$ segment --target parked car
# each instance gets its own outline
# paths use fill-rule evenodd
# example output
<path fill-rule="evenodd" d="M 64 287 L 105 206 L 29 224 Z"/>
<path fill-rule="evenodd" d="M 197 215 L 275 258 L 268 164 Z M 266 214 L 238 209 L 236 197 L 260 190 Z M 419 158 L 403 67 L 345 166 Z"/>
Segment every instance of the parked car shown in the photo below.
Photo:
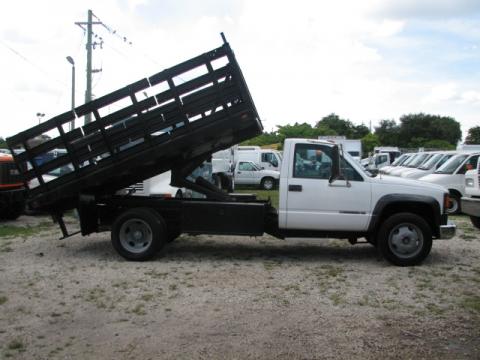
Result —
<path fill-rule="evenodd" d="M 236 166 L 235 173 L 235 183 L 239 185 L 256 185 L 265 190 L 270 190 L 274 189 L 277 185 L 279 181 L 280 175 L 280 171 L 271 170 L 267 170 L 263 169 L 256 164 L 252 161 L 239 161 Z"/>
<path fill-rule="evenodd" d="M 465 173 L 469 170 L 476 168 L 477 166 L 480 153 L 460 153 L 452 157 L 433 173 L 420 178 L 419 180 L 444 186 L 450 192 L 450 205 L 448 209 L 448 213 L 453 214 L 461 213 L 461 205 L 460 200 L 465 194 Z"/>

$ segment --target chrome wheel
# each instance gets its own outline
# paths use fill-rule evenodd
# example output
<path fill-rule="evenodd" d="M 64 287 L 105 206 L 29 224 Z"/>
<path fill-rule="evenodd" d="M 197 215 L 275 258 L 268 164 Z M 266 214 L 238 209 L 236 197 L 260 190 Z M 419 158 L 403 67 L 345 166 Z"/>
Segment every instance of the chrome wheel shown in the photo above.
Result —
<path fill-rule="evenodd" d="M 143 220 L 137 218 L 133 218 L 124 222 L 120 228 L 119 233 L 119 238 L 121 246 L 126 250 L 132 253 L 138 254 L 143 252 L 150 247 L 151 243 L 152 245 L 153 234 L 152 230 L 149 224 Z"/>
<path fill-rule="evenodd" d="M 411 223 L 401 223 L 393 228 L 390 232 L 388 239 L 388 245 L 391 252 L 399 258 L 406 259 L 414 257 L 420 253 L 422 249 L 424 241 L 423 234 L 419 227 Z"/>
<path fill-rule="evenodd" d="M 263 189 L 268 190 L 272 190 L 274 186 L 274 181 L 271 179 L 265 179 L 263 182 Z"/>
<path fill-rule="evenodd" d="M 450 196 L 450 205 L 447 209 L 446 212 L 449 214 L 456 214 L 459 210 L 459 201 L 457 197 Z"/>

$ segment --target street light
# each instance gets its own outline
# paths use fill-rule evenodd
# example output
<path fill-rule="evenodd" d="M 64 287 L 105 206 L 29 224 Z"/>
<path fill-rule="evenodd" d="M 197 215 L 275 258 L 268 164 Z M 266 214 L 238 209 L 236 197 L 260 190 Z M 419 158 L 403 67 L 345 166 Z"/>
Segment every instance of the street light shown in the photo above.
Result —
<path fill-rule="evenodd" d="M 39 125 L 41 122 L 41 118 L 42 118 L 46 115 L 43 113 L 37 112 L 36 115 L 38 119 L 38 121 Z"/>
<path fill-rule="evenodd" d="M 71 102 L 72 112 L 74 111 L 75 107 L 75 64 L 74 60 L 71 56 L 67 56 L 66 59 L 72 66 L 72 85 L 71 98 Z M 70 131 L 72 131 L 75 127 L 75 118 L 70 122 Z M 73 114 L 74 116 L 75 117 L 75 114 Z"/>

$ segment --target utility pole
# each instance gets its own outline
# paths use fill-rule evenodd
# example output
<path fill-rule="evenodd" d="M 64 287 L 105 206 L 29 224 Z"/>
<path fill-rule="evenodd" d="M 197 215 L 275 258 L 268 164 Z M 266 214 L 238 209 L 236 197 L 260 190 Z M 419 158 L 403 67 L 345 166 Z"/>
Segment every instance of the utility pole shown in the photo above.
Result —
<path fill-rule="evenodd" d="M 74 23 L 83 29 L 83 30 L 87 32 L 87 42 L 86 46 L 87 54 L 86 80 L 85 103 L 92 101 L 92 73 L 101 71 L 99 70 L 92 70 L 92 51 L 95 46 L 99 44 L 101 48 L 104 40 L 101 40 L 101 43 L 92 43 L 92 38 L 93 30 L 92 32 L 93 25 L 103 25 L 102 21 L 93 21 L 93 14 L 92 10 L 88 10 L 87 22 L 76 22 Z M 91 114 L 89 113 L 85 115 L 85 125 L 91 121 Z M 86 24 L 86 30 L 84 26 L 85 26 Z"/>
<path fill-rule="evenodd" d="M 92 10 L 88 9 L 87 33 L 87 42 L 86 46 L 87 52 L 87 70 L 86 68 L 87 75 L 86 82 L 85 103 L 91 102 L 92 98 L 92 40 Z M 91 115 L 89 112 L 85 117 L 85 124 L 91 122 Z"/>

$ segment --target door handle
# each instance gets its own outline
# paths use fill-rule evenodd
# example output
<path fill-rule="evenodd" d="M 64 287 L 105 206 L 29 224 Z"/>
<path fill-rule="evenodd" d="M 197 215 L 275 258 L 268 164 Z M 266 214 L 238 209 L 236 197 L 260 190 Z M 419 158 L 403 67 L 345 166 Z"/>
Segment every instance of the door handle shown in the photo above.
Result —
<path fill-rule="evenodd" d="M 301 192 L 302 190 L 302 185 L 289 185 L 288 190 L 294 192 Z"/>

